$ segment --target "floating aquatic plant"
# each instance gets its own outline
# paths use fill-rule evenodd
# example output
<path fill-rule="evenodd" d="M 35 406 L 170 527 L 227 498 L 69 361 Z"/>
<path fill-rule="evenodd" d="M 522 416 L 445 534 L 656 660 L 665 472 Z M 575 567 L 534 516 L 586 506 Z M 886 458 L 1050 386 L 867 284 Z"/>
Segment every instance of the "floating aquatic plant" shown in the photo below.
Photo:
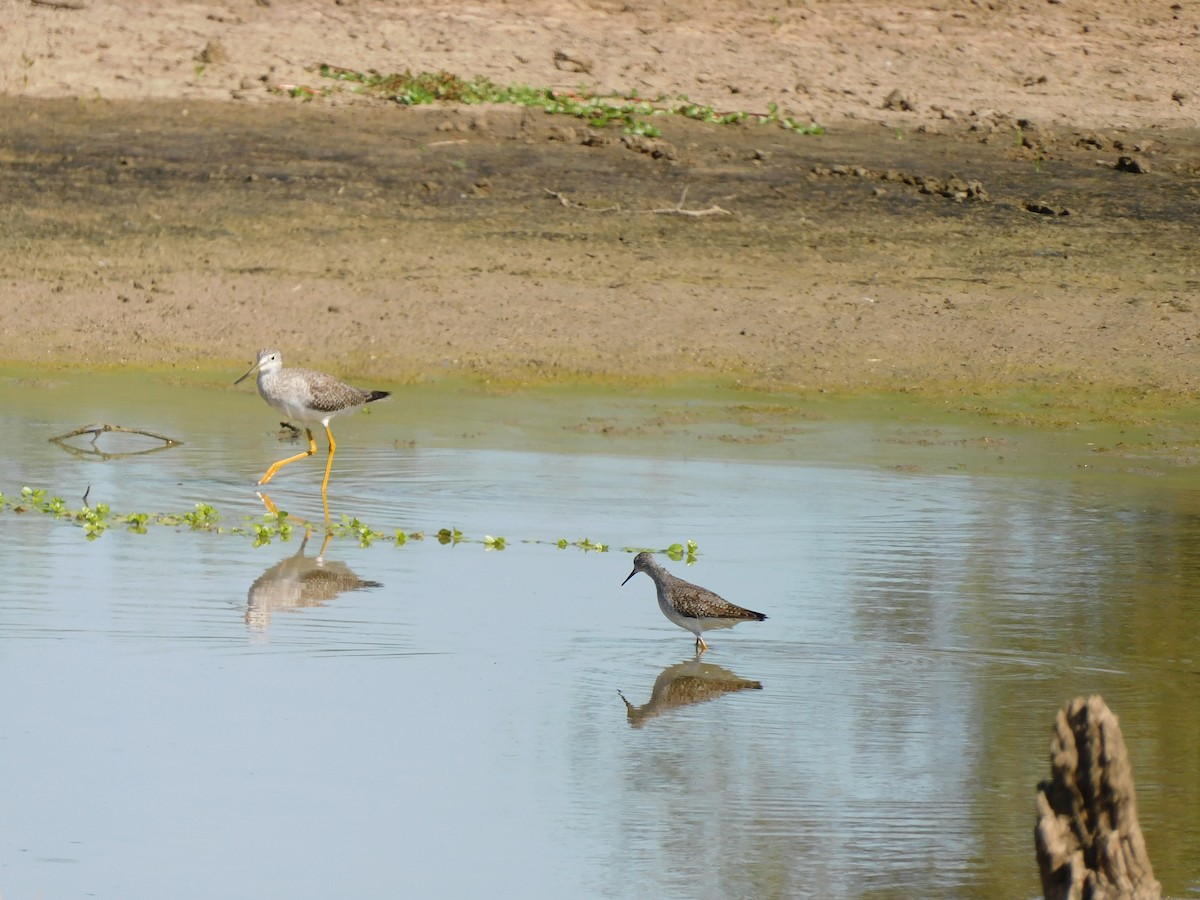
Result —
<path fill-rule="evenodd" d="M 696 542 L 692 540 L 688 540 L 685 545 L 675 543 L 666 548 L 665 554 L 674 561 L 679 561 L 684 559 L 686 554 L 686 560 L 689 565 L 695 562 L 697 546 Z"/>
<path fill-rule="evenodd" d="M 376 540 L 381 538 L 385 540 L 390 539 L 387 535 L 372 528 L 357 518 L 342 515 L 339 523 L 329 525 L 328 533 L 335 536 L 349 536 L 357 540 L 362 547 L 368 547 Z"/>
<path fill-rule="evenodd" d="M 203 530 L 213 527 L 220 518 L 219 513 L 210 505 L 203 503 L 197 503 L 194 511 L 184 514 L 182 518 L 193 530 Z"/>
<path fill-rule="evenodd" d="M 267 511 L 262 516 L 262 522 L 253 524 L 252 530 L 255 537 L 253 544 L 256 547 L 270 543 L 273 537 L 278 536 L 281 541 L 287 541 L 291 537 L 293 526 L 289 520 L 289 514 L 285 511 L 275 511 Z M 198 508 L 203 504 L 197 504 Z"/>
<path fill-rule="evenodd" d="M 197 502 L 192 510 L 180 513 L 142 512 L 114 513 L 106 503 L 86 504 L 74 510 L 62 498 L 50 495 L 45 488 L 22 487 L 19 497 L 0 493 L 0 514 L 6 511 L 18 514 L 37 512 L 78 526 L 88 540 L 96 540 L 112 527 L 123 524 L 130 533 L 145 534 L 153 527 L 164 526 L 196 532 L 250 536 L 255 547 L 290 540 L 295 529 L 317 530 L 317 526 L 291 516 L 287 511 L 270 509 L 259 517 L 245 516 L 241 524 L 225 525 L 221 513 L 209 503 Z M 351 538 L 365 549 L 377 542 L 401 547 L 410 541 L 424 540 L 426 532 L 398 527 L 389 532 L 377 529 L 356 517 L 343 515 L 338 522 L 329 524 L 323 529 L 330 538 Z M 471 538 L 456 527 L 443 527 L 432 532 L 441 545 L 477 544 L 489 551 L 506 549 L 510 543 L 505 536 L 486 534 L 481 538 Z M 553 544 L 561 549 L 572 547 L 588 552 L 609 552 L 609 544 L 585 538 L 573 541 L 563 538 L 550 542 L 533 539 L 522 540 L 528 544 Z M 680 559 L 685 552 L 689 562 L 694 561 L 696 543 L 690 540 L 685 544 L 674 544 L 662 552 L 679 554 L 671 558 Z"/>
<path fill-rule="evenodd" d="M 657 549 L 645 547 L 636 547 L 628 546 L 623 548 L 625 552 L 634 553 L 645 551 L 664 554 L 674 561 L 686 560 L 688 565 L 693 564 L 696 560 L 698 545 L 696 541 L 690 539 L 684 544 L 674 543 L 663 549 Z"/>
<path fill-rule="evenodd" d="M 556 546 L 560 549 L 564 549 L 571 545 L 585 551 L 607 552 L 610 547 L 606 544 L 594 542 L 586 538 L 571 542 L 564 538 L 561 538 L 556 541 Z"/>
<path fill-rule="evenodd" d="M 456 528 L 443 528 L 438 531 L 436 536 L 439 543 L 445 545 L 449 544 L 455 545 L 463 541 L 463 533 Z"/>

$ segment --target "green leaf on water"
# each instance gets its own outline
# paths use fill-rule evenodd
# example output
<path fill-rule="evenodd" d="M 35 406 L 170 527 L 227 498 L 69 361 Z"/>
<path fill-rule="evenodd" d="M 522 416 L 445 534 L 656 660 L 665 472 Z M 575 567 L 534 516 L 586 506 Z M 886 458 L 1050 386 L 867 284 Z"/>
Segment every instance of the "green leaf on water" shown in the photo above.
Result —
<path fill-rule="evenodd" d="M 444 544 L 457 544 L 463 540 L 462 532 L 456 528 L 443 528 L 438 531 L 437 536 L 439 543 Z"/>

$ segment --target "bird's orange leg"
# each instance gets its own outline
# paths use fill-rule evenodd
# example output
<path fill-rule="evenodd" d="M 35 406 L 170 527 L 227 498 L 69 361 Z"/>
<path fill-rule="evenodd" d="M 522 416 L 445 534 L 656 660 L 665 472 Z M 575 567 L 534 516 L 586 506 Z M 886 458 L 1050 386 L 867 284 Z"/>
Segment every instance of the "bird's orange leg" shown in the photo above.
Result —
<path fill-rule="evenodd" d="M 314 438 L 310 429 L 306 428 L 306 432 L 309 442 L 309 446 L 308 450 L 276 462 L 269 468 L 263 477 L 259 480 L 258 485 L 267 484 L 282 467 L 290 463 L 312 455 L 316 452 L 317 446 Z"/>

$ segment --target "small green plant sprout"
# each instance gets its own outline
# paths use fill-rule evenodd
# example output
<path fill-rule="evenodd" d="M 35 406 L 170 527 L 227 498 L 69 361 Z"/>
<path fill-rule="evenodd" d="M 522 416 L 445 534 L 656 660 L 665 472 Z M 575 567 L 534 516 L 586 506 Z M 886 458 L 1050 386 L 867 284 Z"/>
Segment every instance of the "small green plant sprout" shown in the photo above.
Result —
<path fill-rule="evenodd" d="M 394 536 L 394 544 L 398 547 L 405 545 L 408 541 L 408 537 L 402 528 L 396 528 Z"/>
<path fill-rule="evenodd" d="M 107 519 L 109 512 L 108 504 L 99 503 L 95 508 L 85 507 L 76 514 L 76 520 L 82 524 L 86 537 L 89 541 L 99 538 L 108 527 Z"/>
<path fill-rule="evenodd" d="M 461 531 L 456 528 L 442 528 L 437 533 L 438 542 L 444 545 L 449 544 L 456 545 L 464 540 L 463 535 Z"/>
<path fill-rule="evenodd" d="M 193 530 L 208 530 L 214 528 L 220 519 L 220 514 L 210 505 L 202 502 L 196 504 L 194 510 L 183 515 L 182 520 Z"/>
<path fill-rule="evenodd" d="M 263 523 L 253 525 L 255 537 L 253 544 L 254 547 L 259 547 L 270 543 L 274 534 L 274 530 L 270 524 Z"/>
<path fill-rule="evenodd" d="M 349 517 L 343 514 L 340 523 L 331 526 L 329 530 L 332 535 L 339 535 L 350 536 L 356 539 L 362 547 L 369 547 L 373 541 L 380 538 L 387 539 L 386 535 L 381 532 L 376 531 L 356 517 Z"/>
<path fill-rule="evenodd" d="M 28 486 L 23 486 L 21 492 L 22 499 L 19 505 L 13 507 L 14 511 L 20 513 L 29 511 L 30 509 L 41 510 L 45 502 L 46 490 L 41 488 L 35 489 Z"/>
<path fill-rule="evenodd" d="M 489 535 L 485 535 L 483 542 L 486 550 L 501 550 L 505 549 L 506 543 L 506 539 L 503 537 L 496 537 Z"/>
<path fill-rule="evenodd" d="M 557 540 L 556 545 L 559 549 L 566 549 L 570 545 L 566 538 L 561 538 Z"/>
<path fill-rule="evenodd" d="M 663 554 L 673 561 L 685 560 L 690 565 L 695 562 L 698 545 L 696 541 L 690 539 L 684 543 L 674 543 L 663 549 L 658 549 L 647 547 L 624 546 L 624 552 L 635 554 L 644 551 Z"/>
<path fill-rule="evenodd" d="M 269 542 L 271 537 L 278 535 L 283 542 L 289 540 L 292 534 L 293 526 L 289 520 L 289 513 L 285 511 L 277 511 L 273 510 L 262 514 L 262 524 L 254 526 L 255 535 L 261 537 L 265 535 L 267 539 L 264 543 Z M 257 542 L 254 546 L 260 546 Z"/>
<path fill-rule="evenodd" d="M 264 512 L 261 523 L 256 523 L 251 527 L 255 537 L 253 543 L 254 547 L 262 546 L 270 543 L 275 536 L 279 537 L 282 542 L 290 539 L 294 527 L 288 520 L 289 514 L 285 511 Z"/>
<path fill-rule="evenodd" d="M 653 138 L 661 137 L 661 130 L 647 122 L 639 120 L 635 120 L 623 129 L 624 133 Z"/>
<path fill-rule="evenodd" d="M 586 537 L 578 541 L 574 542 L 573 546 L 575 546 L 585 551 L 608 552 L 609 548 L 607 544 L 592 541 Z"/>
<path fill-rule="evenodd" d="M 777 103 L 770 103 L 766 114 L 741 111 L 719 112 L 710 107 L 692 103 L 682 96 L 673 103 L 661 96 L 653 99 L 640 98 L 635 92 L 596 94 L 555 90 L 524 85 L 502 86 L 481 75 L 466 79 L 445 71 L 414 73 L 410 70 L 388 75 L 372 72 L 364 72 L 323 64 L 317 69 L 321 77 L 341 82 L 355 93 L 377 96 L 405 106 L 423 105 L 441 102 L 474 105 L 486 103 L 512 105 L 543 110 L 546 114 L 569 116 L 596 128 L 605 128 L 614 123 L 621 124 L 625 133 L 655 138 L 661 136 L 661 130 L 646 120 L 661 115 L 677 115 L 715 124 L 730 125 L 746 123 L 781 125 L 798 134 L 821 134 L 825 130 L 818 125 L 780 116 Z M 312 99 L 313 90 L 291 88 L 291 95 Z"/>
<path fill-rule="evenodd" d="M 123 520 L 127 525 L 127 530 L 134 533 L 143 534 L 147 533 L 147 526 L 151 518 L 149 514 L 145 513 L 129 513 L 124 516 Z"/>

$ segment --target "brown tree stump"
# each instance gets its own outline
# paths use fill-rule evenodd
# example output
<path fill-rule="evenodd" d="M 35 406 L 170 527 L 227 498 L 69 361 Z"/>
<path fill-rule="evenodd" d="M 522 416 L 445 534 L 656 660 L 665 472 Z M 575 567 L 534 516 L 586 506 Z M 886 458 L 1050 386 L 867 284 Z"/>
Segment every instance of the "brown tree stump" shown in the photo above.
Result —
<path fill-rule="evenodd" d="M 1044 897 L 1049 900 L 1159 900 L 1162 889 L 1154 877 L 1137 816 L 1135 788 L 1128 756 L 1117 718 L 1098 694 L 1088 698 L 1076 697 L 1058 712 L 1051 748 L 1051 779 L 1039 783 L 1037 800 L 1038 818 L 1035 836 Z"/>

